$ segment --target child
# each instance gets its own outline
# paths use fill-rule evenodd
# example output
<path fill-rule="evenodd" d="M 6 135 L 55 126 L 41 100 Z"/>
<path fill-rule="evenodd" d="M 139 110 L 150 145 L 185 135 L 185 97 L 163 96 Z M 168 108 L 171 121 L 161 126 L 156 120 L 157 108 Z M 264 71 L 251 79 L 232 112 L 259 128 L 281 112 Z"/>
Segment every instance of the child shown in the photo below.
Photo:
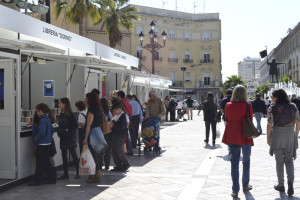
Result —
<path fill-rule="evenodd" d="M 115 102 L 112 108 L 113 108 L 114 118 L 113 116 L 112 127 L 112 154 L 115 165 L 116 165 L 114 169 L 110 171 L 116 171 L 114 172 L 120 171 L 125 172 L 130 166 L 130 165 L 127 159 L 123 150 L 123 146 L 125 138 L 128 132 L 128 129 L 126 115 L 123 111 L 123 106 L 122 102 L 116 101 L 118 102 Z"/>
<path fill-rule="evenodd" d="M 35 177 L 33 182 L 28 185 L 33 186 L 40 186 L 43 182 L 43 177 L 45 171 L 47 179 L 44 183 L 49 184 L 56 184 L 56 178 L 54 174 L 50 160 L 51 155 L 52 151 L 52 136 L 54 132 L 52 125 L 54 118 L 52 113 L 49 108 L 46 104 L 41 103 L 36 106 L 36 113 L 34 122 L 35 122 L 32 128 L 33 135 L 35 143 L 36 149 L 36 172 Z"/>

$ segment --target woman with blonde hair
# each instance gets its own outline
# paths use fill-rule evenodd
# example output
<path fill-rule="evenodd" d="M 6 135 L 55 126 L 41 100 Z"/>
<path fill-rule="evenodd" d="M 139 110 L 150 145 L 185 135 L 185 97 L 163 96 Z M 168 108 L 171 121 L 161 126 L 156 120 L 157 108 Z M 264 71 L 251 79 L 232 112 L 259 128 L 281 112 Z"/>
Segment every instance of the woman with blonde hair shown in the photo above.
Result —
<path fill-rule="evenodd" d="M 250 164 L 251 148 L 254 144 L 253 139 L 245 138 L 243 132 L 244 130 L 243 121 L 246 116 L 247 108 L 248 106 L 249 110 L 251 119 L 253 118 L 253 114 L 252 105 L 247 103 L 247 95 L 245 87 L 241 85 L 237 85 L 234 90 L 230 101 L 225 106 L 225 118 L 226 124 L 225 131 L 223 137 L 222 142 L 228 145 L 230 149 L 231 155 L 231 176 L 233 185 L 232 188 L 232 192 L 231 196 L 237 199 L 240 188 L 239 181 L 239 162 L 241 151 L 243 155 L 243 170 L 242 181 L 243 191 L 248 191 L 252 189 L 252 185 L 249 185 L 250 173 Z"/>

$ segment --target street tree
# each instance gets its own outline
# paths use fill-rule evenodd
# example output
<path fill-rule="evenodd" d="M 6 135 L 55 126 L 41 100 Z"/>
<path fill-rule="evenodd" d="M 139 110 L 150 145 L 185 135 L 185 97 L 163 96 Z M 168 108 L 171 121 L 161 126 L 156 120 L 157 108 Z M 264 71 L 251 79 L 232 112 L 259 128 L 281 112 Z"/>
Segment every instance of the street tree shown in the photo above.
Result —
<path fill-rule="evenodd" d="M 233 75 L 231 77 L 227 77 L 227 79 L 224 83 L 223 89 L 225 93 L 226 91 L 226 90 L 230 89 L 236 86 L 237 85 L 242 85 L 246 87 L 246 82 L 242 80 L 242 77 L 241 76 Z"/>
<path fill-rule="evenodd" d="M 291 79 L 287 76 L 282 77 L 279 81 L 279 82 L 283 82 L 288 83 L 291 81 L 291 82 L 295 82 L 295 80 L 293 79 Z"/>
<path fill-rule="evenodd" d="M 259 93 L 262 95 L 267 94 L 270 89 L 269 86 L 269 82 L 266 83 L 261 85 L 257 87 L 254 93 L 256 94 Z"/>
<path fill-rule="evenodd" d="M 134 25 L 132 21 L 133 20 L 139 20 L 138 16 L 135 13 L 139 10 L 135 7 L 129 6 L 124 6 L 130 1 L 128 0 L 99 0 L 95 2 L 99 5 L 98 7 L 100 18 L 99 22 L 97 22 L 101 24 L 101 29 L 102 31 L 105 27 L 105 31 L 109 38 L 109 46 L 113 48 L 114 48 L 118 45 L 121 45 L 122 37 L 121 28 L 124 28 L 129 31 L 133 30 Z"/>
<path fill-rule="evenodd" d="M 85 22 L 87 17 L 89 17 L 94 25 L 96 23 L 100 20 L 100 14 L 97 6 L 94 0 L 56 0 L 55 11 L 55 15 L 57 19 L 63 12 L 64 15 L 71 23 L 80 25 L 79 26 L 79 35 L 84 36 L 85 36 Z"/>

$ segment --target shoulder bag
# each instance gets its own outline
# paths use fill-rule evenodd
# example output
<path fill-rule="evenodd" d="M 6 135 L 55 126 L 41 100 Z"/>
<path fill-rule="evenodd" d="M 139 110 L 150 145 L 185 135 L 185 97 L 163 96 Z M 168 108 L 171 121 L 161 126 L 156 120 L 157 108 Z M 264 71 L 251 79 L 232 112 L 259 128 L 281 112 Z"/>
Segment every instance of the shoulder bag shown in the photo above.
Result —
<path fill-rule="evenodd" d="M 108 118 L 107 117 L 105 114 L 103 114 L 102 119 L 100 126 L 101 130 L 103 134 L 107 134 L 111 132 L 111 129 L 108 122 L 107 121 Z"/>
<path fill-rule="evenodd" d="M 245 117 L 243 122 L 244 128 L 244 137 L 247 138 L 255 138 L 261 135 L 260 134 L 259 132 L 254 125 L 251 119 L 250 114 L 250 110 L 248 102 L 247 104 L 246 102 L 247 106 L 246 113 L 246 117 Z"/>

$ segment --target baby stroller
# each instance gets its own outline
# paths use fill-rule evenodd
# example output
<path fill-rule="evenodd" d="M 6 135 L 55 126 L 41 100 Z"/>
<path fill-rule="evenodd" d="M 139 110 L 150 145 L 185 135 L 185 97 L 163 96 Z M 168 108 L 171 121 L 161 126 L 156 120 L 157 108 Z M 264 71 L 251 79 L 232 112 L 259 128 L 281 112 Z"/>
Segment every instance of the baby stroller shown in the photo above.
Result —
<path fill-rule="evenodd" d="M 142 129 L 141 133 L 142 141 L 144 144 L 144 146 L 139 148 L 138 149 L 138 154 L 140 157 L 141 153 L 141 148 L 143 148 L 144 154 L 149 154 L 149 153 L 152 149 L 153 155 L 153 156 L 156 154 L 160 154 L 161 152 L 160 153 L 161 148 L 159 146 L 159 132 L 160 120 L 156 117 L 152 117 L 143 121 L 142 125 Z"/>
<path fill-rule="evenodd" d="M 183 118 L 186 113 L 187 113 L 187 109 L 185 106 L 182 110 L 178 110 L 177 117 L 178 120 Z"/>

